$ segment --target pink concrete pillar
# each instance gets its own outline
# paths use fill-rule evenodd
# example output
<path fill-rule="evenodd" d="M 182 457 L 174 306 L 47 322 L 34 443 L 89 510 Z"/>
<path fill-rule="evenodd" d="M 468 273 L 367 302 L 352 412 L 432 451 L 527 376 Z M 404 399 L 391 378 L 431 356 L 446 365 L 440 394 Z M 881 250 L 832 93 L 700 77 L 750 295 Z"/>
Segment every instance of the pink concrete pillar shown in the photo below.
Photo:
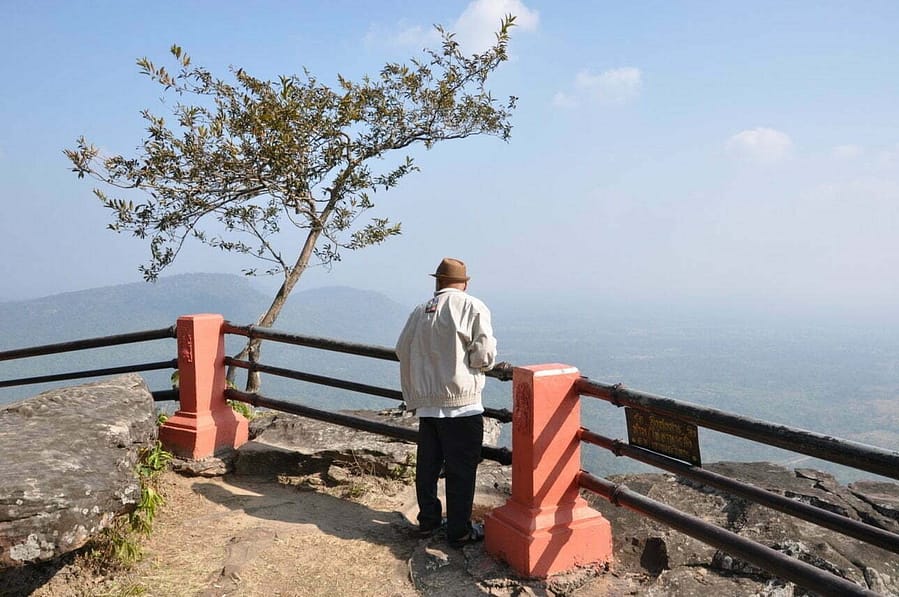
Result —
<path fill-rule="evenodd" d="M 185 458 L 200 459 L 210 456 L 222 448 L 235 448 L 248 441 L 248 422 L 243 416 L 233 411 L 227 403 L 224 396 L 225 385 L 223 319 L 222 315 L 200 314 L 180 317 L 177 321 L 177 331 L 180 409 L 162 425 L 159 431 L 159 438 L 165 448 L 177 455 Z"/>
<path fill-rule="evenodd" d="M 513 454 L 512 473 L 512 495 L 506 504 L 489 513 L 485 519 L 486 550 L 526 577 L 541 578 L 582 565 L 609 562 L 612 556 L 612 542 L 610 524 L 600 513 L 590 508 L 584 499 L 580 497 L 577 476 L 580 470 L 580 399 L 573 386 L 580 375 L 576 368 L 558 364 L 515 367 L 513 375 L 514 397 L 512 441 Z"/>

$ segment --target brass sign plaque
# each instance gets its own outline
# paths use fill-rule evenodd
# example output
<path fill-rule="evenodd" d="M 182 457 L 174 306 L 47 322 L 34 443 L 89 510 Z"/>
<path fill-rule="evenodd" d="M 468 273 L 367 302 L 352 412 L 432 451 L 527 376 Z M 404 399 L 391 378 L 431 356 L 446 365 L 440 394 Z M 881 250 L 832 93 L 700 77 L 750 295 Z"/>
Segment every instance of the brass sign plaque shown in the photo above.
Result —
<path fill-rule="evenodd" d="M 674 419 L 661 416 L 632 408 L 625 407 L 629 443 L 674 458 L 684 461 L 696 466 L 701 466 L 701 461 L 697 426 Z"/>

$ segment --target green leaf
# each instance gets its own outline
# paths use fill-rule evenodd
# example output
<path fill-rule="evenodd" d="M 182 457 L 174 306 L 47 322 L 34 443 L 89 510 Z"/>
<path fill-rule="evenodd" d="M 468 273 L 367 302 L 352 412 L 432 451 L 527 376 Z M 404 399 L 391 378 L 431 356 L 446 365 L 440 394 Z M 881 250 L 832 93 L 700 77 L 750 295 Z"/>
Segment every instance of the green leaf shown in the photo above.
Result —
<path fill-rule="evenodd" d="M 181 45 L 171 44 L 169 63 L 157 65 L 147 58 L 136 59 L 137 69 L 161 87 L 171 115 L 141 111 L 146 133 L 134 154 L 104 156 L 81 136 L 65 154 L 77 178 L 92 177 L 102 189 L 114 188 L 118 197 L 109 197 L 99 188 L 93 193 L 110 214 L 109 229 L 147 241 L 148 257 L 137 269 L 150 282 L 174 262 L 185 245 L 196 244 L 263 261 L 261 269 L 240 267 L 246 274 L 283 274 L 291 289 L 310 264 L 310 254 L 328 267 L 341 260 L 341 249 L 355 250 L 380 243 L 400 233 L 400 226 L 381 216 L 364 222 L 375 205 L 371 194 L 392 189 L 419 167 L 407 154 L 413 145 L 429 148 L 439 143 L 485 134 L 508 141 L 516 97 L 502 103 L 494 100 L 486 83 L 504 61 L 514 16 L 508 15 L 501 21 L 495 44 L 480 54 L 463 55 L 453 33 L 436 25 L 442 43 L 405 62 L 387 62 L 376 75 L 351 80 L 338 73 L 334 89 L 306 70 L 268 80 L 256 78 L 239 66 L 219 75 L 192 63 Z M 279 306 L 265 318 L 274 322 Z M 311 251 L 299 252 L 305 244 Z"/>

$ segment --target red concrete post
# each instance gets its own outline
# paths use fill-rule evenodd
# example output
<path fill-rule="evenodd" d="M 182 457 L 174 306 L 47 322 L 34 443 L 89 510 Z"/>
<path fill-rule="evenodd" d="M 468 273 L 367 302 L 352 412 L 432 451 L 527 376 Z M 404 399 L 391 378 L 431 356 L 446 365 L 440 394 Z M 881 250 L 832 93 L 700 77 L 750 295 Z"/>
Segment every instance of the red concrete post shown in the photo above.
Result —
<path fill-rule="evenodd" d="M 222 315 L 201 314 L 181 317 L 177 320 L 177 331 L 180 409 L 159 428 L 159 438 L 165 448 L 177 455 L 185 458 L 200 459 L 210 456 L 222 448 L 235 448 L 248 441 L 248 422 L 243 416 L 233 411 L 227 403 L 224 396 L 225 384 L 223 319 Z"/>
<path fill-rule="evenodd" d="M 506 504 L 489 513 L 485 519 L 486 550 L 526 577 L 540 578 L 587 564 L 609 562 L 612 556 L 612 541 L 610 523 L 580 497 L 577 476 L 580 470 L 580 398 L 573 386 L 580 375 L 576 368 L 558 364 L 515 367 L 513 375 L 512 495 Z"/>

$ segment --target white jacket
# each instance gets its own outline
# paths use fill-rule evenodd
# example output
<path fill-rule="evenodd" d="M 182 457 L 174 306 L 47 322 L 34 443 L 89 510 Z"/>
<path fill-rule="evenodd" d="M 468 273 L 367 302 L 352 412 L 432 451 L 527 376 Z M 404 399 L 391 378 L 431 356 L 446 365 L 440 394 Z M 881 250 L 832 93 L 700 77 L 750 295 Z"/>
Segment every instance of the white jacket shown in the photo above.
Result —
<path fill-rule="evenodd" d="M 485 379 L 483 372 L 492 368 L 496 358 L 496 342 L 492 330 L 490 312 L 484 303 L 460 290 L 451 288 L 438 291 L 431 300 L 417 307 L 411 314 L 397 341 L 396 352 L 400 362 L 401 383 L 406 408 L 411 410 L 423 407 L 459 407 L 479 402 Z"/>

